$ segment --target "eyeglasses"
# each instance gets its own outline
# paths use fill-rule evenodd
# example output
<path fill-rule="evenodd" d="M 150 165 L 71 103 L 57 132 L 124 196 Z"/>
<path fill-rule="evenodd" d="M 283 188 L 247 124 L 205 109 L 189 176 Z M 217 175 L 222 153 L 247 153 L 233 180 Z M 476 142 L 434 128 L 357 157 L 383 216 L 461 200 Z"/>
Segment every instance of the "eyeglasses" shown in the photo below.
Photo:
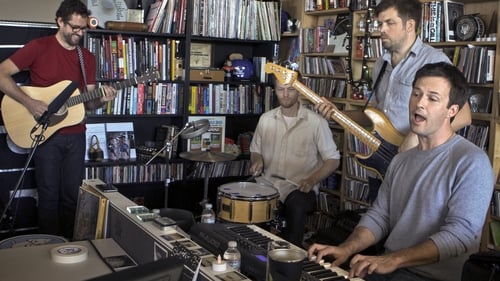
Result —
<path fill-rule="evenodd" d="M 72 24 L 68 22 L 63 22 L 66 24 L 72 29 L 72 32 L 77 33 L 81 31 L 84 32 L 86 32 L 88 28 L 87 26 L 81 27 L 83 26 L 73 25 Z"/>

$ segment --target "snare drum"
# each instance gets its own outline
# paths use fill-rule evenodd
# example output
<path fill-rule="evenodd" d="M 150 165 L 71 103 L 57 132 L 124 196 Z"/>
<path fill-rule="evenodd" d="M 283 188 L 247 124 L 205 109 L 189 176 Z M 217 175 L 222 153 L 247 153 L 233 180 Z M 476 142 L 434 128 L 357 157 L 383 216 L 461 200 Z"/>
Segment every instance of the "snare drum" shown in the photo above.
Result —
<path fill-rule="evenodd" d="M 250 182 L 239 182 L 237 183 L 231 183 L 220 186 L 218 192 L 218 217 L 224 220 L 239 223 L 259 223 L 271 221 L 274 217 L 277 201 L 279 194 L 277 189 L 273 187 Z"/>

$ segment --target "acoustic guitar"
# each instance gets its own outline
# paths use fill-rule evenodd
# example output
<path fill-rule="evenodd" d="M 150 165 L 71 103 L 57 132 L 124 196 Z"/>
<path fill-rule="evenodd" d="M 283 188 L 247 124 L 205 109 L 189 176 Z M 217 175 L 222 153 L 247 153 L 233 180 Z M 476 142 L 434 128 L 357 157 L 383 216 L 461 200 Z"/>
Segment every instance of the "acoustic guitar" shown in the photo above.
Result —
<path fill-rule="evenodd" d="M 365 115 L 369 118 L 373 125 L 373 129 L 371 132 L 355 122 L 351 118 L 334 106 L 329 118 L 333 120 L 350 133 L 356 137 L 368 147 L 368 152 L 364 154 L 355 152 L 354 154 L 356 161 L 366 168 L 376 173 L 382 179 L 392 158 L 397 154 L 399 145 L 403 142 L 404 136 L 396 130 L 384 114 L 375 108 L 371 107 L 367 107 L 364 111 Z M 294 71 L 272 63 L 266 63 L 265 68 L 265 72 L 274 74 L 280 83 L 286 85 L 290 85 L 298 91 L 302 95 L 314 104 L 324 102 L 316 93 L 297 80 L 298 73 Z"/>
<path fill-rule="evenodd" d="M 7 134 L 12 143 L 20 148 L 26 149 L 31 147 L 35 135 L 40 133 L 41 129 L 37 121 L 27 108 L 12 98 L 5 94 L 1 103 L 1 112 Z M 62 128 L 78 124 L 84 120 L 85 114 L 84 102 L 105 96 L 105 91 L 101 88 L 97 88 L 92 91 L 80 94 L 80 90 L 76 89 L 62 106 L 57 113 L 52 116 L 40 142 L 42 143 L 49 138 L 58 130 Z M 22 90 L 31 97 L 49 104 L 73 82 L 65 80 L 47 87 L 21 86 Z M 118 90 L 128 87 L 147 82 L 155 81 L 159 78 L 159 74 L 156 70 L 135 78 L 116 82 L 109 85 Z"/>

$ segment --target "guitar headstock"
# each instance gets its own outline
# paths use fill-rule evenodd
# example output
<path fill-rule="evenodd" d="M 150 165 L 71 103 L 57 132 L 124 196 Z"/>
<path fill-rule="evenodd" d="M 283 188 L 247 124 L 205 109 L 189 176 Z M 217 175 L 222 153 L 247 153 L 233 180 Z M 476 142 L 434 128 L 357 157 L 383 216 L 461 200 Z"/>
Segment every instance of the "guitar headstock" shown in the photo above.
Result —
<path fill-rule="evenodd" d="M 137 84 L 152 82 L 157 82 L 160 77 L 160 73 L 155 69 L 151 70 L 149 70 L 134 79 Z"/>
<path fill-rule="evenodd" d="M 298 73 L 294 71 L 278 65 L 273 63 L 266 63 L 265 68 L 265 72 L 274 74 L 275 76 L 281 84 L 285 85 L 289 85 L 296 81 L 298 76 Z"/>

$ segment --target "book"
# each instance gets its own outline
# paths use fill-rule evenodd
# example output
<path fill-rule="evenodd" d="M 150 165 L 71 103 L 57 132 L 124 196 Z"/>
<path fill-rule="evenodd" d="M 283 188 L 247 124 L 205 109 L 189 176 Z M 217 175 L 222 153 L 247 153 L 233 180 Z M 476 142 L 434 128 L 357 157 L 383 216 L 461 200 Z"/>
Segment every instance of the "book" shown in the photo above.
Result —
<path fill-rule="evenodd" d="M 444 0 L 443 5 L 444 23 L 445 41 L 452 42 L 456 41 L 455 27 L 455 23 L 456 19 L 464 14 L 464 3 L 455 1 Z"/>
<path fill-rule="evenodd" d="M 161 32 L 162 30 L 163 25 L 165 24 L 166 12 L 166 7 L 168 2 L 172 2 L 174 0 L 161 0 L 161 5 L 160 7 L 156 18 L 151 29 L 152 32 Z"/>
<path fill-rule="evenodd" d="M 207 119 L 210 123 L 210 127 L 207 132 L 206 132 L 201 135 L 191 139 L 188 139 L 188 144 L 187 151 L 205 151 L 220 152 L 224 152 L 225 129 L 225 125 L 226 121 L 225 116 L 188 116 L 188 122 L 191 122 L 203 119 Z"/>
<path fill-rule="evenodd" d="M 486 61 L 486 67 L 485 82 L 493 82 L 494 78 L 495 61 L 496 55 L 495 50 L 493 49 L 489 49 L 487 50 Z"/>
<path fill-rule="evenodd" d="M 429 42 L 439 42 L 437 35 L 437 29 L 439 28 L 438 21 L 438 6 L 437 1 L 432 1 L 428 3 L 429 7 L 429 27 L 428 32 L 429 30 L 429 36 L 428 38 Z"/>
<path fill-rule="evenodd" d="M 339 14 L 336 19 L 333 30 L 328 29 L 328 34 L 327 45 L 334 45 L 333 54 L 339 55 L 343 55 L 348 54 L 347 45 L 349 44 L 347 36 L 348 32 L 348 27 L 350 24 L 350 14 Z"/>
<path fill-rule="evenodd" d="M 120 122 L 116 123 L 106 123 L 106 131 L 107 151 L 109 160 L 127 160 L 136 158 L 135 141 L 134 130 L 132 122 Z"/>
<path fill-rule="evenodd" d="M 147 24 L 149 33 L 150 32 L 154 32 L 153 28 L 155 25 L 159 15 L 162 5 L 166 1 L 158 0 L 155 2 L 151 3 L 145 22 Z"/>
<path fill-rule="evenodd" d="M 107 145 L 106 140 L 106 128 L 105 123 L 95 123 L 93 124 L 86 124 L 87 129 L 86 132 L 86 150 L 84 151 L 88 152 L 92 141 L 92 136 L 95 135 L 99 141 L 99 145 L 103 151 L 104 157 L 102 158 L 107 159 L 108 159 Z M 85 160 L 89 161 L 89 156 L 87 152 L 85 155 Z"/>

